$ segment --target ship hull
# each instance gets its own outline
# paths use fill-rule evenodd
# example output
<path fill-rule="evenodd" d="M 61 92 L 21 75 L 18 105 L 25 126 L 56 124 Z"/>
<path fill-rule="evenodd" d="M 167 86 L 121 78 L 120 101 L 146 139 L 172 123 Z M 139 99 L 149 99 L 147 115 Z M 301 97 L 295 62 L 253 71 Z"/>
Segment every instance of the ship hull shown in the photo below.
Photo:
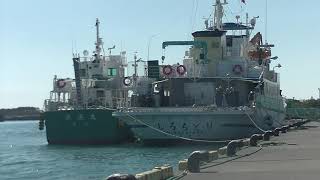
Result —
<path fill-rule="evenodd" d="M 133 136 L 130 130 L 126 124 L 112 117 L 112 110 L 104 109 L 87 109 L 85 110 L 72 110 L 54 111 L 44 112 L 43 117 L 45 121 L 46 132 L 47 140 L 49 144 L 65 144 L 78 145 L 82 144 L 91 145 L 96 145 L 115 144 L 125 142 L 131 140 Z"/>
<path fill-rule="evenodd" d="M 221 141 L 239 139 L 249 137 L 253 134 L 263 132 L 262 130 L 268 130 L 283 125 L 284 113 L 278 112 L 273 112 L 265 109 L 245 110 L 238 110 L 222 109 L 215 111 L 209 111 L 195 112 L 186 110 L 182 112 L 181 109 L 177 109 L 175 113 L 172 109 L 171 112 L 116 112 L 112 114 L 118 118 L 125 121 L 132 130 L 137 138 L 139 138 L 144 144 L 160 144 L 185 143 L 199 143 L 209 141 Z"/>

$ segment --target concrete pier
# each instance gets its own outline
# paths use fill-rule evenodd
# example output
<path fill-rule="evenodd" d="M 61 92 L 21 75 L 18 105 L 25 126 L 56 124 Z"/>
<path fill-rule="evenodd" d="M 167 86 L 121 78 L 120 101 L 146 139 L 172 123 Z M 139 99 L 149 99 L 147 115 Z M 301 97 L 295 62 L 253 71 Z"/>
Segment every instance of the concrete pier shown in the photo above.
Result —
<path fill-rule="evenodd" d="M 305 125 L 299 129 L 290 130 L 288 133 L 280 133 L 280 137 L 272 137 L 270 141 L 261 141 L 257 147 L 247 147 L 242 149 L 235 154 L 237 156 L 221 158 L 211 163 L 206 164 L 201 167 L 200 173 L 189 173 L 181 178 L 185 180 L 198 180 L 207 179 L 228 180 L 232 179 L 243 180 L 268 180 L 272 179 L 291 180 L 320 180 L 320 123 L 316 122 L 312 122 Z"/>

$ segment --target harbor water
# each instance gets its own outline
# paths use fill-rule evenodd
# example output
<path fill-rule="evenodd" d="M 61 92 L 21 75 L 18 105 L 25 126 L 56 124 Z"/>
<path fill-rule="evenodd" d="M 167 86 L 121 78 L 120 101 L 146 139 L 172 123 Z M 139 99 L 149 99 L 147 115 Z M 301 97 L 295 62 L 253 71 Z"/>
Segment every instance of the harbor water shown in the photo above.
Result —
<path fill-rule="evenodd" d="M 187 157 L 193 150 L 210 149 L 214 149 L 222 145 L 213 144 L 199 146 L 181 146 L 159 147 L 146 147 L 135 144 L 104 146 L 66 146 L 48 145 L 46 139 L 45 131 L 38 131 L 38 121 L 27 121 L 25 122 L 0 122 L 0 180 L 27 179 L 55 180 L 58 179 L 104 179 L 109 175 L 115 173 L 130 173 L 134 174 L 152 169 L 153 167 L 165 164 L 171 164 L 176 168 L 178 161 Z"/>

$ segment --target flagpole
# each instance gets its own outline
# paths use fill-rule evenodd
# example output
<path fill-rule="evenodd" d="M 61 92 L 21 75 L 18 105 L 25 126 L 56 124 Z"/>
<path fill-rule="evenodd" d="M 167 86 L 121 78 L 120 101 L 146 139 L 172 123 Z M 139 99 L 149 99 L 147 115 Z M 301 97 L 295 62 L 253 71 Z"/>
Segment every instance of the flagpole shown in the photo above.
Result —
<path fill-rule="evenodd" d="M 265 14 L 265 44 L 267 44 L 268 40 L 267 42 L 268 36 L 268 0 L 265 0 L 266 11 Z"/>

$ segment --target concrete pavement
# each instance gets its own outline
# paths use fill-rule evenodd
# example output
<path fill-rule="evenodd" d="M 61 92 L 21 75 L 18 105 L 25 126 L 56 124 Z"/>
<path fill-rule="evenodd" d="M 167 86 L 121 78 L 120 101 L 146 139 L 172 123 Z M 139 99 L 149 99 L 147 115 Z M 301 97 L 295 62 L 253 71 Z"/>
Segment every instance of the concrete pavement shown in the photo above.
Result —
<path fill-rule="evenodd" d="M 238 151 L 236 156 L 223 158 L 203 166 L 200 173 L 189 173 L 181 179 L 188 180 L 198 179 L 197 180 L 207 179 L 228 180 L 232 179 L 237 180 L 268 180 L 272 179 L 291 180 L 320 180 L 320 123 L 316 122 L 311 123 L 307 124 L 298 130 L 292 130 L 285 134 L 282 134 L 278 137 L 272 137 L 270 141 L 265 141 L 260 143 L 261 147 L 248 147 Z"/>

